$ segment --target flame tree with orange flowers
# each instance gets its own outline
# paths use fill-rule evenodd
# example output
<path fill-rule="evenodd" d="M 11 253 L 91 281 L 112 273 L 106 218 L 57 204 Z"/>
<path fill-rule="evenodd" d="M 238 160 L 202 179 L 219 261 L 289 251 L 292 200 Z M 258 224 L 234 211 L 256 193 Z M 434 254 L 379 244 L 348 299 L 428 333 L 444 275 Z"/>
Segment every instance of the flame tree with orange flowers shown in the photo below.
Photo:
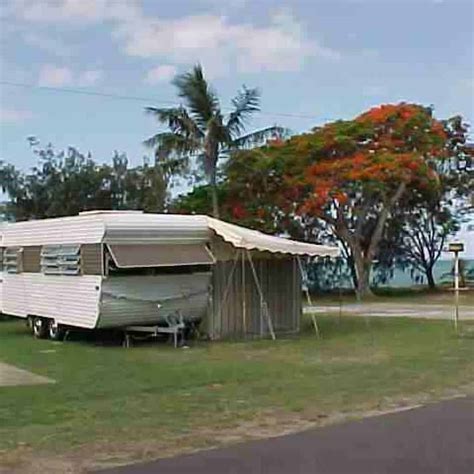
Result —
<path fill-rule="evenodd" d="M 256 150 L 243 152 L 234 156 L 228 165 L 227 200 L 225 207 L 232 220 L 268 230 L 272 227 L 281 231 L 294 224 L 313 220 L 322 221 L 345 247 L 349 253 L 355 275 L 357 296 L 364 297 L 370 294 L 370 273 L 389 219 L 394 211 L 408 195 L 422 194 L 438 188 L 440 184 L 436 163 L 448 157 L 448 138 L 443 122 L 434 119 L 432 109 L 413 104 L 402 104 L 377 106 L 352 120 L 332 122 L 309 133 L 295 136 L 286 141 L 276 141 Z"/>

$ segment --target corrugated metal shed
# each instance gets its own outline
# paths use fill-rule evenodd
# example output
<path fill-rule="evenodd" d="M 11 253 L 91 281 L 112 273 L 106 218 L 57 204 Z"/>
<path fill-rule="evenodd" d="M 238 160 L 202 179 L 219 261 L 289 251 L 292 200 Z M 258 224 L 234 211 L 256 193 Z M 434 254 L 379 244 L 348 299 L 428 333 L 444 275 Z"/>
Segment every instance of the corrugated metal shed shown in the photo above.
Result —
<path fill-rule="evenodd" d="M 233 260 L 217 262 L 213 271 L 213 279 L 212 308 L 205 323 L 205 329 L 212 339 L 229 338 L 262 337 L 270 335 L 268 323 L 263 312 L 262 303 L 254 280 L 250 263 L 245 256 L 240 255 L 235 266 Z M 283 258 L 259 258 L 255 255 L 254 264 L 265 302 L 268 306 L 268 313 L 272 323 L 275 334 L 284 334 L 298 332 L 302 307 L 301 278 L 295 257 L 287 256 Z"/>

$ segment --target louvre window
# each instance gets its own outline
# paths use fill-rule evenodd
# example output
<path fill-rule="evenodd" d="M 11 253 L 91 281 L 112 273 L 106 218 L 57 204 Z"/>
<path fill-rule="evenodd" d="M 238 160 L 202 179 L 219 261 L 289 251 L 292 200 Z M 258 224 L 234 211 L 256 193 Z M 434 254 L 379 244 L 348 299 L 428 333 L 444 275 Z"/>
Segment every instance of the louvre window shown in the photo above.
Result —
<path fill-rule="evenodd" d="M 49 275 L 80 275 L 80 245 L 50 245 L 48 246 L 43 246 L 41 254 L 41 265 L 42 273 Z"/>
<path fill-rule="evenodd" d="M 22 249 L 18 247 L 5 248 L 3 254 L 3 268 L 6 273 L 21 273 L 22 269 L 21 261 L 22 259 Z"/>

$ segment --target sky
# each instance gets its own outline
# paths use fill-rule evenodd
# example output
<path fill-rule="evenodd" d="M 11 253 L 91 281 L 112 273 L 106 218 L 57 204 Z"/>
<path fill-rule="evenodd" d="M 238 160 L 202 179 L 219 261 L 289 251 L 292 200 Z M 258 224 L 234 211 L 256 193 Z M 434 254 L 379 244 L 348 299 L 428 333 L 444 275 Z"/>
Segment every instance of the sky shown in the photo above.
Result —
<path fill-rule="evenodd" d="M 410 101 L 433 106 L 439 119 L 461 113 L 468 122 L 474 122 L 474 40 L 473 31 L 474 1 L 468 0 L 231 0 L 1 0 L 0 8 L 0 158 L 24 170 L 34 165 L 35 159 L 25 138 L 34 134 L 43 144 L 52 143 L 58 150 L 71 145 L 101 161 L 110 160 L 115 150 L 127 154 L 132 164 L 139 164 L 143 157 L 152 154 L 141 143 L 158 130 L 156 122 L 144 113 L 144 106 L 170 106 L 178 103 L 170 81 L 175 74 L 186 71 L 199 61 L 226 106 L 242 84 L 260 88 L 262 95 L 262 111 L 249 125 L 249 129 L 276 124 L 301 132 L 331 120 L 353 117 L 371 106 L 388 102 Z M 105 97 L 94 93 L 103 93 L 121 97 Z M 81 91 L 85 94 L 67 92 L 61 89 Z"/>

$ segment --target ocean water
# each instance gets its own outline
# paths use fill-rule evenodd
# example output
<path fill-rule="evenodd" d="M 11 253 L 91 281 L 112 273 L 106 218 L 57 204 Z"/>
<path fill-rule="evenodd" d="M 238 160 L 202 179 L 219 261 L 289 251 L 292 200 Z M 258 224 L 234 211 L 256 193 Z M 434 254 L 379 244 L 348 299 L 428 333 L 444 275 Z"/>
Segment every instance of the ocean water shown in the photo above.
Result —
<path fill-rule="evenodd" d="M 428 284 L 423 274 L 417 273 L 412 273 L 409 268 L 404 271 L 402 269 L 396 268 L 391 279 L 385 283 L 380 283 L 376 284 L 372 278 L 372 283 L 380 287 L 407 288 L 417 285 Z M 436 284 L 453 284 L 453 268 L 454 264 L 453 260 L 438 260 L 434 268 L 434 275 Z M 461 265 L 465 270 L 466 277 L 471 283 L 474 279 L 474 259 L 468 260 L 463 259 Z M 340 285 L 343 288 L 352 288 L 352 281 L 347 278 L 343 278 Z M 471 276 L 467 277 L 468 273 Z"/>
<path fill-rule="evenodd" d="M 386 285 L 381 285 L 379 286 L 402 287 L 410 287 L 419 284 L 426 284 L 426 278 L 421 274 L 416 274 L 412 276 L 410 270 L 403 271 L 400 269 L 395 269 L 393 277 Z M 451 260 L 438 260 L 434 268 L 434 277 L 437 284 L 446 283 L 453 283 L 453 270 L 454 262 Z M 468 261 L 463 261 L 467 271 L 474 269 L 474 260 L 470 260 Z"/>

